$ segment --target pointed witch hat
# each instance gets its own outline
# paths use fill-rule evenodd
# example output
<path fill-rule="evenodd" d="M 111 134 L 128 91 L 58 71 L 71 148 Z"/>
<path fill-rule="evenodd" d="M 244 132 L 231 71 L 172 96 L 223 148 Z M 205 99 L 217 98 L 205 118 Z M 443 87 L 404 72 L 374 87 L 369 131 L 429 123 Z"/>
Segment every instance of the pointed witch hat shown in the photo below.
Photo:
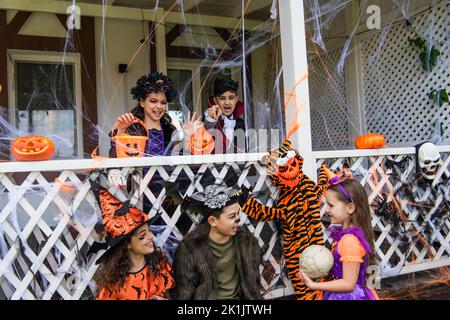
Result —
<path fill-rule="evenodd" d="M 107 243 L 96 243 L 89 249 L 88 254 L 97 252 L 102 249 L 107 248 L 104 254 L 97 259 L 96 264 L 103 262 L 111 253 L 113 248 L 115 247 L 124 240 L 131 236 L 136 229 L 149 222 L 149 217 L 145 213 L 138 209 L 130 206 L 130 201 L 122 202 L 114 197 L 109 191 L 90 179 L 91 188 L 100 207 L 102 215 L 102 223 L 106 232 Z"/>

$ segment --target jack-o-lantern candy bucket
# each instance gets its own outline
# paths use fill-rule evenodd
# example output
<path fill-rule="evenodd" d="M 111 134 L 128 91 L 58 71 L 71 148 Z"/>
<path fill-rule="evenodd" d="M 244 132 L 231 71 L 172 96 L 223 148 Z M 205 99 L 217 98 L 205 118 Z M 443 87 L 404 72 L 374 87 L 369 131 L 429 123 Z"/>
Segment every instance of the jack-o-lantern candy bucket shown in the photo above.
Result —
<path fill-rule="evenodd" d="M 191 154 L 198 155 L 206 154 L 210 154 L 213 150 L 215 145 L 214 140 L 212 136 L 206 129 L 203 124 L 201 127 L 197 129 L 191 137 L 190 142 L 190 148 Z"/>
<path fill-rule="evenodd" d="M 121 132 L 114 135 L 116 128 L 117 132 L 121 131 L 119 125 L 118 127 L 119 122 L 117 121 L 114 125 L 112 129 L 113 134 L 112 138 L 115 142 L 116 148 L 116 154 L 117 158 L 142 157 L 145 152 L 145 148 L 148 138 L 147 136 L 131 135 Z M 133 123 L 140 123 L 145 129 L 148 133 L 148 129 L 144 122 L 137 118 L 134 118 Z"/>
<path fill-rule="evenodd" d="M 45 161 L 50 159 L 54 156 L 55 148 L 53 142 L 48 138 L 43 136 L 34 135 L 30 136 L 24 136 L 16 138 L 13 142 L 11 148 L 12 156 L 18 161 Z"/>

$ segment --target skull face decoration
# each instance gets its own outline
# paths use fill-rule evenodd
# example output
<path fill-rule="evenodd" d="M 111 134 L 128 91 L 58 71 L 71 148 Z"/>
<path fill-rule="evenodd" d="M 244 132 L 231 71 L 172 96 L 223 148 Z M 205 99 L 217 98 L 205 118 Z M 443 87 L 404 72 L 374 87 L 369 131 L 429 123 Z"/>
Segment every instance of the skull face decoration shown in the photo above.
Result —
<path fill-rule="evenodd" d="M 441 156 L 437 148 L 432 142 L 426 142 L 417 146 L 416 147 L 416 157 L 418 166 L 417 169 L 419 172 L 419 169 L 425 179 L 429 180 L 433 180 L 436 176 L 437 172 L 442 164 Z"/>

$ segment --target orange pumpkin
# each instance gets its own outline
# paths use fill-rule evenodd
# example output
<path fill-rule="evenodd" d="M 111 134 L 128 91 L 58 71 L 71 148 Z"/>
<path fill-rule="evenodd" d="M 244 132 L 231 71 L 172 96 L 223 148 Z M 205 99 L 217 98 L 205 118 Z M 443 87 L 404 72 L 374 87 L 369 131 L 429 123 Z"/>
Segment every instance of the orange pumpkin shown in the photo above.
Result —
<path fill-rule="evenodd" d="M 12 154 L 15 159 L 19 161 L 45 161 L 50 159 L 54 156 L 55 148 L 53 143 L 48 137 L 40 136 L 33 135 L 31 136 L 27 136 L 19 137 L 14 140 L 12 144 Z"/>
<path fill-rule="evenodd" d="M 355 144 L 356 148 L 361 149 L 372 149 L 379 148 L 383 147 L 386 143 L 384 136 L 381 134 L 376 134 L 368 132 L 367 134 L 362 135 L 355 138 Z"/>
<path fill-rule="evenodd" d="M 212 136 L 206 129 L 203 125 L 198 129 L 197 129 L 191 137 L 190 142 L 190 148 L 191 154 L 198 155 L 206 154 L 210 154 L 213 150 L 215 146 L 214 140 Z"/>

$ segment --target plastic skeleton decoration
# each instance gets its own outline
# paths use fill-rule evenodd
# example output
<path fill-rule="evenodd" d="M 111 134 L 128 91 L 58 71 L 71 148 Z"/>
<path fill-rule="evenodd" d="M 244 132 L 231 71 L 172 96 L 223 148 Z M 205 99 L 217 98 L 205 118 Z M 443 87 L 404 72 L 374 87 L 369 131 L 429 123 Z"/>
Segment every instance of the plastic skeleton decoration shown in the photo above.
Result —
<path fill-rule="evenodd" d="M 417 240 L 419 235 L 431 243 L 434 230 L 439 230 L 444 226 L 446 221 L 450 218 L 450 203 L 447 198 L 448 184 L 448 178 L 444 171 L 439 181 L 434 182 L 438 171 L 442 165 L 442 161 L 437 147 L 433 143 L 425 142 L 416 146 L 416 174 L 411 175 L 410 179 L 401 180 L 401 184 L 397 187 L 393 194 L 394 199 L 405 200 L 410 204 L 413 210 L 418 212 L 414 220 L 406 220 L 401 218 L 393 202 L 388 199 L 387 195 L 377 196 L 372 205 L 375 215 L 379 216 L 385 224 L 391 225 L 390 234 L 400 240 L 402 246 Z M 388 174 L 392 175 L 393 179 L 400 181 L 400 173 L 406 172 L 408 163 L 412 159 L 406 155 L 401 161 L 386 160 L 386 167 L 389 169 Z M 440 203 L 436 206 L 436 200 L 441 197 Z M 414 222 L 411 224 L 405 225 L 406 222 Z"/>
<path fill-rule="evenodd" d="M 433 181 L 437 175 L 437 171 L 441 168 L 442 162 L 440 154 L 437 148 L 433 143 L 429 142 L 425 142 L 416 146 L 416 156 L 418 166 L 417 170 L 421 172 L 424 178 L 425 179 Z"/>
<path fill-rule="evenodd" d="M 303 158 L 291 146 L 291 142 L 286 140 L 281 147 L 275 149 L 262 159 L 261 163 L 265 166 L 273 184 L 279 189 L 279 196 L 277 201 L 272 207 L 268 207 L 258 202 L 254 197 L 250 196 L 242 208 L 242 211 L 252 218 L 259 221 L 279 220 L 283 221 L 284 255 L 286 259 L 288 274 L 294 287 L 296 295 L 298 300 L 314 299 L 317 292 L 312 291 L 304 285 L 299 276 L 299 258 L 302 251 L 307 247 L 313 244 L 324 245 L 323 234 L 320 216 L 320 198 L 328 186 L 327 178 L 324 164 L 321 168 L 317 185 L 302 172 Z"/>

